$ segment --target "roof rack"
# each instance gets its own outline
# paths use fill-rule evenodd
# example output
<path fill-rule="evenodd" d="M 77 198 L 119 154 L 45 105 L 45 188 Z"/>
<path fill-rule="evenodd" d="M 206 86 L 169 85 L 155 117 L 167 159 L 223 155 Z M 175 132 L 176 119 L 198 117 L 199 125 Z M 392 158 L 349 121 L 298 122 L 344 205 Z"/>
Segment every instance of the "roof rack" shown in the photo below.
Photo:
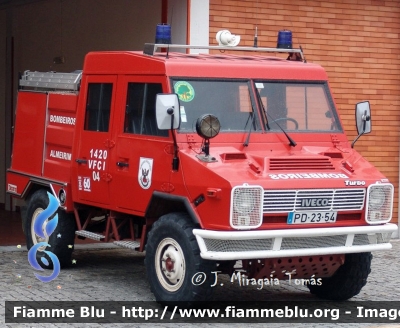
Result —
<path fill-rule="evenodd" d="M 240 51 L 245 51 L 273 53 L 296 53 L 300 54 L 302 61 L 305 62 L 305 59 L 302 48 L 296 49 L 271 48 L 251 47 L 238 47 L 216 46 L 208 46 L 190 45 L 168 44 L 160 44 L 146 43 L 144 49 L 143 53 L 149 55 L 154 55 L 158 50 L 162 48 L 167 49 L 207 49 L 211 50 Z"/>
<path fill-rule="evenodd" d="M 37 88 L 64 90 L 76 91 L 79 90 L 80 82 L 82 75 L 82 71 L 77 71 L 70 73 L 41 72 L 32 72 L 28 70 L 23 73 L 19 82 L 19 85 L 28 87 Z"/>

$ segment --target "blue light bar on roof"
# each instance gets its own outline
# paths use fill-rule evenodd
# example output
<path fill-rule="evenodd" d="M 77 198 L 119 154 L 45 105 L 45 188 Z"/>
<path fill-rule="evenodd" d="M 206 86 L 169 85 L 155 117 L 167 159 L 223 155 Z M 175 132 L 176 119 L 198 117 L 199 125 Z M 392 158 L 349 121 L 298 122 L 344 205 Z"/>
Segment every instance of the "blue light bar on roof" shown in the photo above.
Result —
<path fill-rule="evenodd" d="M 277 48 L 288 49 L 292 49 L 292 32 L 288 30 L 282 30 L 278 32 Z"/>

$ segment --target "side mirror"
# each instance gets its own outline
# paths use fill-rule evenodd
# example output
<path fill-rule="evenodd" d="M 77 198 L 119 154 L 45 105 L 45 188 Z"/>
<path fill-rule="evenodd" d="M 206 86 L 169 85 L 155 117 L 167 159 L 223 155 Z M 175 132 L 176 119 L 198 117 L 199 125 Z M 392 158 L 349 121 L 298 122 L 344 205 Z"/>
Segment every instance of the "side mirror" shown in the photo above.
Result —
<path fill-rule="evenodd" d="M 180 122 L 180 108 L 178 96 L 175 94 L 156 94 L 156 115 L 157 125 L 160 130 L 178 129 Z M 173 116 L 173 120 L 171 123 L 172 114 Z"/>
<path fill-rule="evenodd" d="M 368 101 L 364 101 L 356 104 L 356 109 L 355 113 L 356 119 L 356 124 L 358 135 L 354 141 L 353 142 L 351 146 L 353 148 L 356 141 L 364 134 L 370 133 L 371 131 L 371 118 L 370 105 Z"/>
<path fill-rule="evenodd" d="M 371 132 L 371 120 L 370 105 L 368 101 L 364 101 L 366 102 L 361 102 L 356 104 L 356 119 L 357 131 L 359 135 L 366 134 Z"/>

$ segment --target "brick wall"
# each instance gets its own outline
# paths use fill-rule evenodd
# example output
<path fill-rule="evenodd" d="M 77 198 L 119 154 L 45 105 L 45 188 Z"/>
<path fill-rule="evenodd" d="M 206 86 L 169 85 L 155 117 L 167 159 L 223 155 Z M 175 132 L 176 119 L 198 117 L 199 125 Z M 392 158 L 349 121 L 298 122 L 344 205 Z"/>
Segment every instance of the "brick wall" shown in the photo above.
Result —
<path fill-rule="evenodd" d="M 364 100 L 370 100 L 372 112 L 372 134 L 361 137 L 354 147 L 387 176 L 395 186 L 395 199 L 393 221 L 398 222 L 399 153 L 400 95 L 400 1 L 368 0 L 344 0 L 312 1 L 292 0 L 288 1 L 274 0 L 210 0 L 210 45 L 216 45 L 215 36 L 219 29 L 228 29 L 233 33 L 241 36 L 241 46 L 252 46 L 255 26 L 258 27 L 258 45 L 265 47 L 276 47 L 277 31 L 283 29 L 292 30 L 294 47 L 302 45 L 307 61 L 320 64 L 327 70 L 333 94 L 349 140 L 353 140 L 356 136 L 354 113 L 355 102 Z"/>

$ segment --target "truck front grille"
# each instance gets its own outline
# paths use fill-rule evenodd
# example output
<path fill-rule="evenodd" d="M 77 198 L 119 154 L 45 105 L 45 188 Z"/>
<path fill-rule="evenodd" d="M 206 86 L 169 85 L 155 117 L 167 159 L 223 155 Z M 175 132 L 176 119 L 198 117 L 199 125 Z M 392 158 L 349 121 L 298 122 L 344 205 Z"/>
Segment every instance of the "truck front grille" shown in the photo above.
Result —
<path fill-rule="evenodd" d="M 320 189 L 298 190 L 264 190 L 264 196 L 263 213 L 277 213 L 297 211 L 354 211 L 363 210 L 366 190 L 361 188 L 359 189 Z"/>

